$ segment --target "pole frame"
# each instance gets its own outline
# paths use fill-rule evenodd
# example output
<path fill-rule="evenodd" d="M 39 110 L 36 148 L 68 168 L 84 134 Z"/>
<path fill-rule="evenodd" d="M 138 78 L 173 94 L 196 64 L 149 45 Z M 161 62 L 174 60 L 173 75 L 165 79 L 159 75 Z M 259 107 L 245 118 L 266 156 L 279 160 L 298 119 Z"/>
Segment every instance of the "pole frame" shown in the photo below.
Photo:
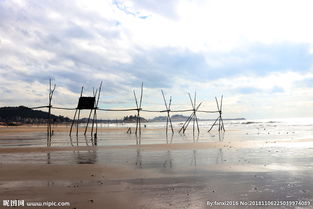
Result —
<path fill-rule="evenodd" d="M 196 114 L 202 103 L 201 101 L 197 107 L 196 102 L 196 91 L 194 95 L 194 99 L 193 101 L 189 92 L 188 94 L 191 104 L 192 108 L 192 112 L 191 114 L 187 119 L 179 131 L 180 134 L 181 130 L 184 134 L 190 122 L 193 121 L 193 135 L 195 132 L 195 125 L 197 125 L 197 130 L 199 134 L 200 131 L 198 121 L 197 115 Z"/>
<path fill-rule="evenodd" d="M 217 97 L 215 97 L 216 104 L 219 115 L 212 125 L 208 131 L 209 133 L 212 130 L 216 123 L 218 123 L 218 132 L 222 132 L 221 131 L 225 132 L 225 129 L 223 120 L 222 115 L 223 95 L 222 95 L 220 100 L 220 104 L 218 101 Z"/>

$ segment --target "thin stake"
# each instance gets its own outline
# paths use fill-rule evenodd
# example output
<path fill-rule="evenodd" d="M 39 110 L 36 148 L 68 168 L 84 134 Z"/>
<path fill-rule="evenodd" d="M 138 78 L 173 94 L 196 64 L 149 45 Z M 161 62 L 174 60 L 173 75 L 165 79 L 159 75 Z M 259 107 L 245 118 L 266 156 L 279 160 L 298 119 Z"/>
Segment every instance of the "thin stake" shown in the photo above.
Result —
<path fill-rule="evenodd" d="M 98 107 L 100 97 L 102 85 L 102 81 L 101 81 L 99 89 L 97 101 L 96 106 L 94 111 L 96 115 L 96 134 L 95 137 L 96 135 L 95 139 L 97 137 L 98 125 L 97 115 L 96 111 Z"/>
<path fill-rule="evenodd" d="M 52 90 L 51 85 L 51 79 L 49 79 L 49 98 L 48 113 L 48 117 L 47 134 L 47 146 L 50 146 L 51 144 L 52 129 L 51 126 L 51 112 L 52 104 L 51 106 L 53 94 L 55 90 L 56 86 L 55 84 Z"/>
<path fill-rule="evenodd" d="M 135 91 L 134 89 L 133 91 L 135 100 L 137 109 L 136 125 L 135 135 L 136 134 L 137 136 L 138 126 L 138 120 L 139 108 L 137 98 Z"/>
<path fill-rule="evenodd" d="M 210 132 L 216 123 L 219 118 L 219 116 L 215 121 L 211 127 L 208 132 Z"/>
<path fill-rule="evenodd" d="M 193 118 L 194 113 L 192 113 L 187 120 L 186 126 L 183 128 L 183 132 L 184 134 L 186 130 L 189 125 L 190 122 Z"/>
<path fill-rule="evenodd" d="M 76 136 L 78 136 L 79 123 L 80 115 L 80 108 L 78 111 L 77 123 Z"/>
<path fill-rule="evenodd" d="M 138 112 L 139 124 L 139 133 L 141 136 L 141 123 L 140 112 L 142 104 L 143 92 L 143 83 L 142 81 L 141 90 L 141 94 L 139 108 Z"/>
<path fill-rule="evenodd" d="M 185 122 L 179 131 L 179 133 L 183 130 L 185 126 L 188 121 L 189 120 L 190 120 L 191 115 L 190 115 Z M 193 113 L 192 112 L 192 114 L 193 114 Z"/>
<path fill-rule="evenodd" d="M 71 125 L 70 132 L 69 136 L 71 136 L 72 130 L 76 117 L 76 116 L 78 109 L 76 109 L 75 112 L 73 120 Z"/>
<path fill-rule="evenodd" d="M 86 126 L 84 134 L 86 137 L 86 134 L 90 120 L 93 109 L 91 109 L 89 115 Z M 97 90 L 95 91 L 93 87 L 93 94 L 95 98 L 97 94 Z"/>
<path fill-rule="evenodd" d="M 169 106 L 168 113 L 168 117 L 169 119 L 172 132 L 173 134 L 174 132 L 173 127 L 171 119 L 170 114 L 169 114 L 172 100 L 172 97 L 170 97 Z"/>
<path fill-rule="evenodd" d="M 168 133 L 168 124 L 169 120 L 167 116 L 166 127 L 166 136 Z"/>
<path fill-rule="evenodd" d="M 91 133 L 91 137 L 93 137 L 93 132 L 95 120 L 96 120 L 96 136 L 97 134 L 97 120 L 96 113 L 97 115 L 96 110 L 98 109 L 98 105 L 100 97 L 101 90 L 102 86 L 102 82 L 101 81 L 99 88 L 97 101 L 96 101 L 94 109 L 94 113 L 92 127 Z"/>
<path fill-rule="evenodd" d="M 190 93 L 188 93 L 191 104 L 194 109 L 194 106 Z"/>

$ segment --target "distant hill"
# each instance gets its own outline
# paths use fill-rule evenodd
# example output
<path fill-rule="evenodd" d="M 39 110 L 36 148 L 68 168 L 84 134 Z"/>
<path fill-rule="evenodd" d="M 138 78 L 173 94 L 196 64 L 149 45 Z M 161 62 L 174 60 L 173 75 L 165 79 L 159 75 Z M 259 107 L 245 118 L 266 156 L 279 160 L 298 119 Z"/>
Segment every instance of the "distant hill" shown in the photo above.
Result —
<path fill-rule="evenodd" d="M 47 121 L 48 116 L 48 112 L 46 112 L 38 110 L 34 110 L 24 106 L 20 106 L 18 107 L 1 107 L 0 110 L 0 122 L 10 124 L 14 122 L 22 123 L 46 123 Z M 58 116 L 51 114 L 50 119 L 54 122 L 67 122 L 72 121 L 68 118 L 63 116 Z"/>
<path fill-rule="evenodd" d="M 183 121 L 187 120 L 188 117 L 186 116 L 181 115 L 177 114 L 172 116 L 171 115 L 171 120 L 174 121 Z M 167 117 L 165 116 L 159 116 L 154 118 L 148 121 L 152 122 L 161 122 L 166 121 Z"/>
<path fill-rule="evenodd" d="M 122 122 L 127 123 L 132 123 L 136 122 L 137 118 L 137 115 L 132 116 L 132 115 L 128 116 L 127 116 L 123 118 Z M 147 120 L 145 118 L 141 117 L 140 116 L 140 121 L 143 122 L 147 122 Z"/>
<path fill-rule="evenodd" d="M 177 114 L 172 116 L 171 115 L 171 120 L 174 121 L 178 122 L 179 121 L 185 121 L 187 120 L 189 116 L 186 116 Z M 166 121 L 167 117 L 165 116 L 159 116 L 154 118 L 150 120 L 148 121 L 150 122 L 162 122 Z M 223 120 L 247 120 L 244 118 L 223 118 Z M 197 119 L 200 121 L 211 121 L 216 119 Z"/>

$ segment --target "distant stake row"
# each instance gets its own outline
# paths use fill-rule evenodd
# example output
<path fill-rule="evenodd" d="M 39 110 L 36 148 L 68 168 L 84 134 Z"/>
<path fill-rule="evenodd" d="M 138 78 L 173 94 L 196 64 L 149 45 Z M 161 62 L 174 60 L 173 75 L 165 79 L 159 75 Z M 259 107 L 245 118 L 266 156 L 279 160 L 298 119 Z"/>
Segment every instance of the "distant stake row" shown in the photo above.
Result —
<path fill-rule="evenodd" d="M 215 99 L 217 107 L 217 111 L 209 111 L 199 110 L 202 103 L 197 104 L 196 92 L 195 91 L 194 96 L 193 101 L 189 92 L 188 94 L 191 104 L 192 109 L 182 110 L 171 110 L 172 98 L 170 95 L 168 104 L 162 89 L 161 91 L 165 106 L 166 110 L 148 110 L 142 109 L 143 89 L 143 82 L 141 85 L 139 101 L 138 100 L 135 90 L 133 90 L 136 108 L 128 109 L 103 109 L 98 107 L 99 103 L 101 90 L 102 86 L 102 81 L 100 84 L 98 89 L 93 89 L 93 96 L 83 96 L 84 87 L 82 87 L 77 107 L 76 108 L 56 107 L 52 106 L 52 99 L 54 91 L 55 91 L 56 85 L 52 88 L 51 85 L 51 78 L 49 81 L 49 95 L 48 106 L 44 106 L 34 107 L 32 109 L 44 108 L 48 108 L 47 136 L 47 146 L 51 146 L 51 138 L 52 134 L 51 125 L 51 109 L 75 110 L 73 120 L 70 129 L 69 134 L 71 137 L 75 121 L 76 123 L 76 136 L 78 136 L 79 121 L 80 115 L 81 110 L 90 110 L 86 126 L 84 131 L 84 135 L 86 135 L 90 121 L 92 120 L 91 131 L 90 133 L 92 138 L 97 139 L 98 124 L 97 115 L 97 110 L 102 111 L 111 111 L 115 112 L 120 111 L 124 112 L 129 111 L 137 111 L 136 124 L 135 134 L 140 136 L 142 132 L 141 129 L 141 119 L 140 115 L 141 111 L 146 112 L 155 112 L 162 113 L 166 112 L 166 135 L 168 135 L 168 129 L 170 126 L 172 134 L 174 134 L 173 126 L 170 114 L 172 112 L 192 112 L 191 114 L 184 123 L 182 127 L 180 128 L 179 133 L 185 133 L 186 130 L 191 121 L 193 122 L 193 135 L 197 129 L 198 134 L 200 131 L 197 115 L 197 112 L 210 113 L 217 113 L 219 114 L 217 118 L 212 125 L 208 131 L 209 133 L 217 123 L 218 125 L 218 131 L 225 131 L 224 123 L 222 117 L 222 113 L 223 95 L 221 95 L 220 104 L 215 96 Z M 94 117 L 91 118 L 92 112 Z M 95 131 L 93 130 L 95 125 Z"/>

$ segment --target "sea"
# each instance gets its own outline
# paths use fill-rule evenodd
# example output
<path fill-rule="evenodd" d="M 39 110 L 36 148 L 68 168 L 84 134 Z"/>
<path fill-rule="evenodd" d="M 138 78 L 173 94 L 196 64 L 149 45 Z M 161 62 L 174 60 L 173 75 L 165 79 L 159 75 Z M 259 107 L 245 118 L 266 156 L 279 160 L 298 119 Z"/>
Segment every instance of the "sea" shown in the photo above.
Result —
<path fill-rule="evenodd" d="M 245 120 L 223 120 L 225 131 L 219 131 L 218 121 L 209 133 L 208 132 L 214 121 L 198 121 L 199 127 L 198 133 L 196 122 L 193 129 L 193 121 L 190 122 L 184 133 L 180 130 L 185 122 L 173 122 L 174 133 L 173 134 L 169 125 L 168 132 L 166 132 L 166 122 L 149 122 L 141 124 L 141 134 L 139 134 L 139 129 L 136 136 L 136 123 L 102 123 L 98 124 L 97 146 L 127 145 L 146 144 L 159 144 L 182 143 L 210 142 L 225 141 L 264 141 L 273 142 L 281 140 L 287 140 L 306 139 L 313 138 L 313 118 L 289 118 L 285 119 L 267 119 Z M 16 133 L 15 132 L 5 135 L 0 135 L 0 147 L 10 147 L 31 146 L 35 147 L 42 146 L 46 146 L 47 137 L 45 132 L 34 132 Z M 91 146 L 94 144 L 93 137 L 90 133 L 90 127 L 85 137 L 82 132 L 77 135 L 75 130 L 70 138 L 69 132 L 59 132 L 55 131 L 51 139 L 52 143 L 51 146 Z M 79 127 L 85 127 L 87 124 L 80 124 Z M 129 128 L 132 133 L 126 133 Z M 53 129 L 57 128 L 56 124 Z"/>

